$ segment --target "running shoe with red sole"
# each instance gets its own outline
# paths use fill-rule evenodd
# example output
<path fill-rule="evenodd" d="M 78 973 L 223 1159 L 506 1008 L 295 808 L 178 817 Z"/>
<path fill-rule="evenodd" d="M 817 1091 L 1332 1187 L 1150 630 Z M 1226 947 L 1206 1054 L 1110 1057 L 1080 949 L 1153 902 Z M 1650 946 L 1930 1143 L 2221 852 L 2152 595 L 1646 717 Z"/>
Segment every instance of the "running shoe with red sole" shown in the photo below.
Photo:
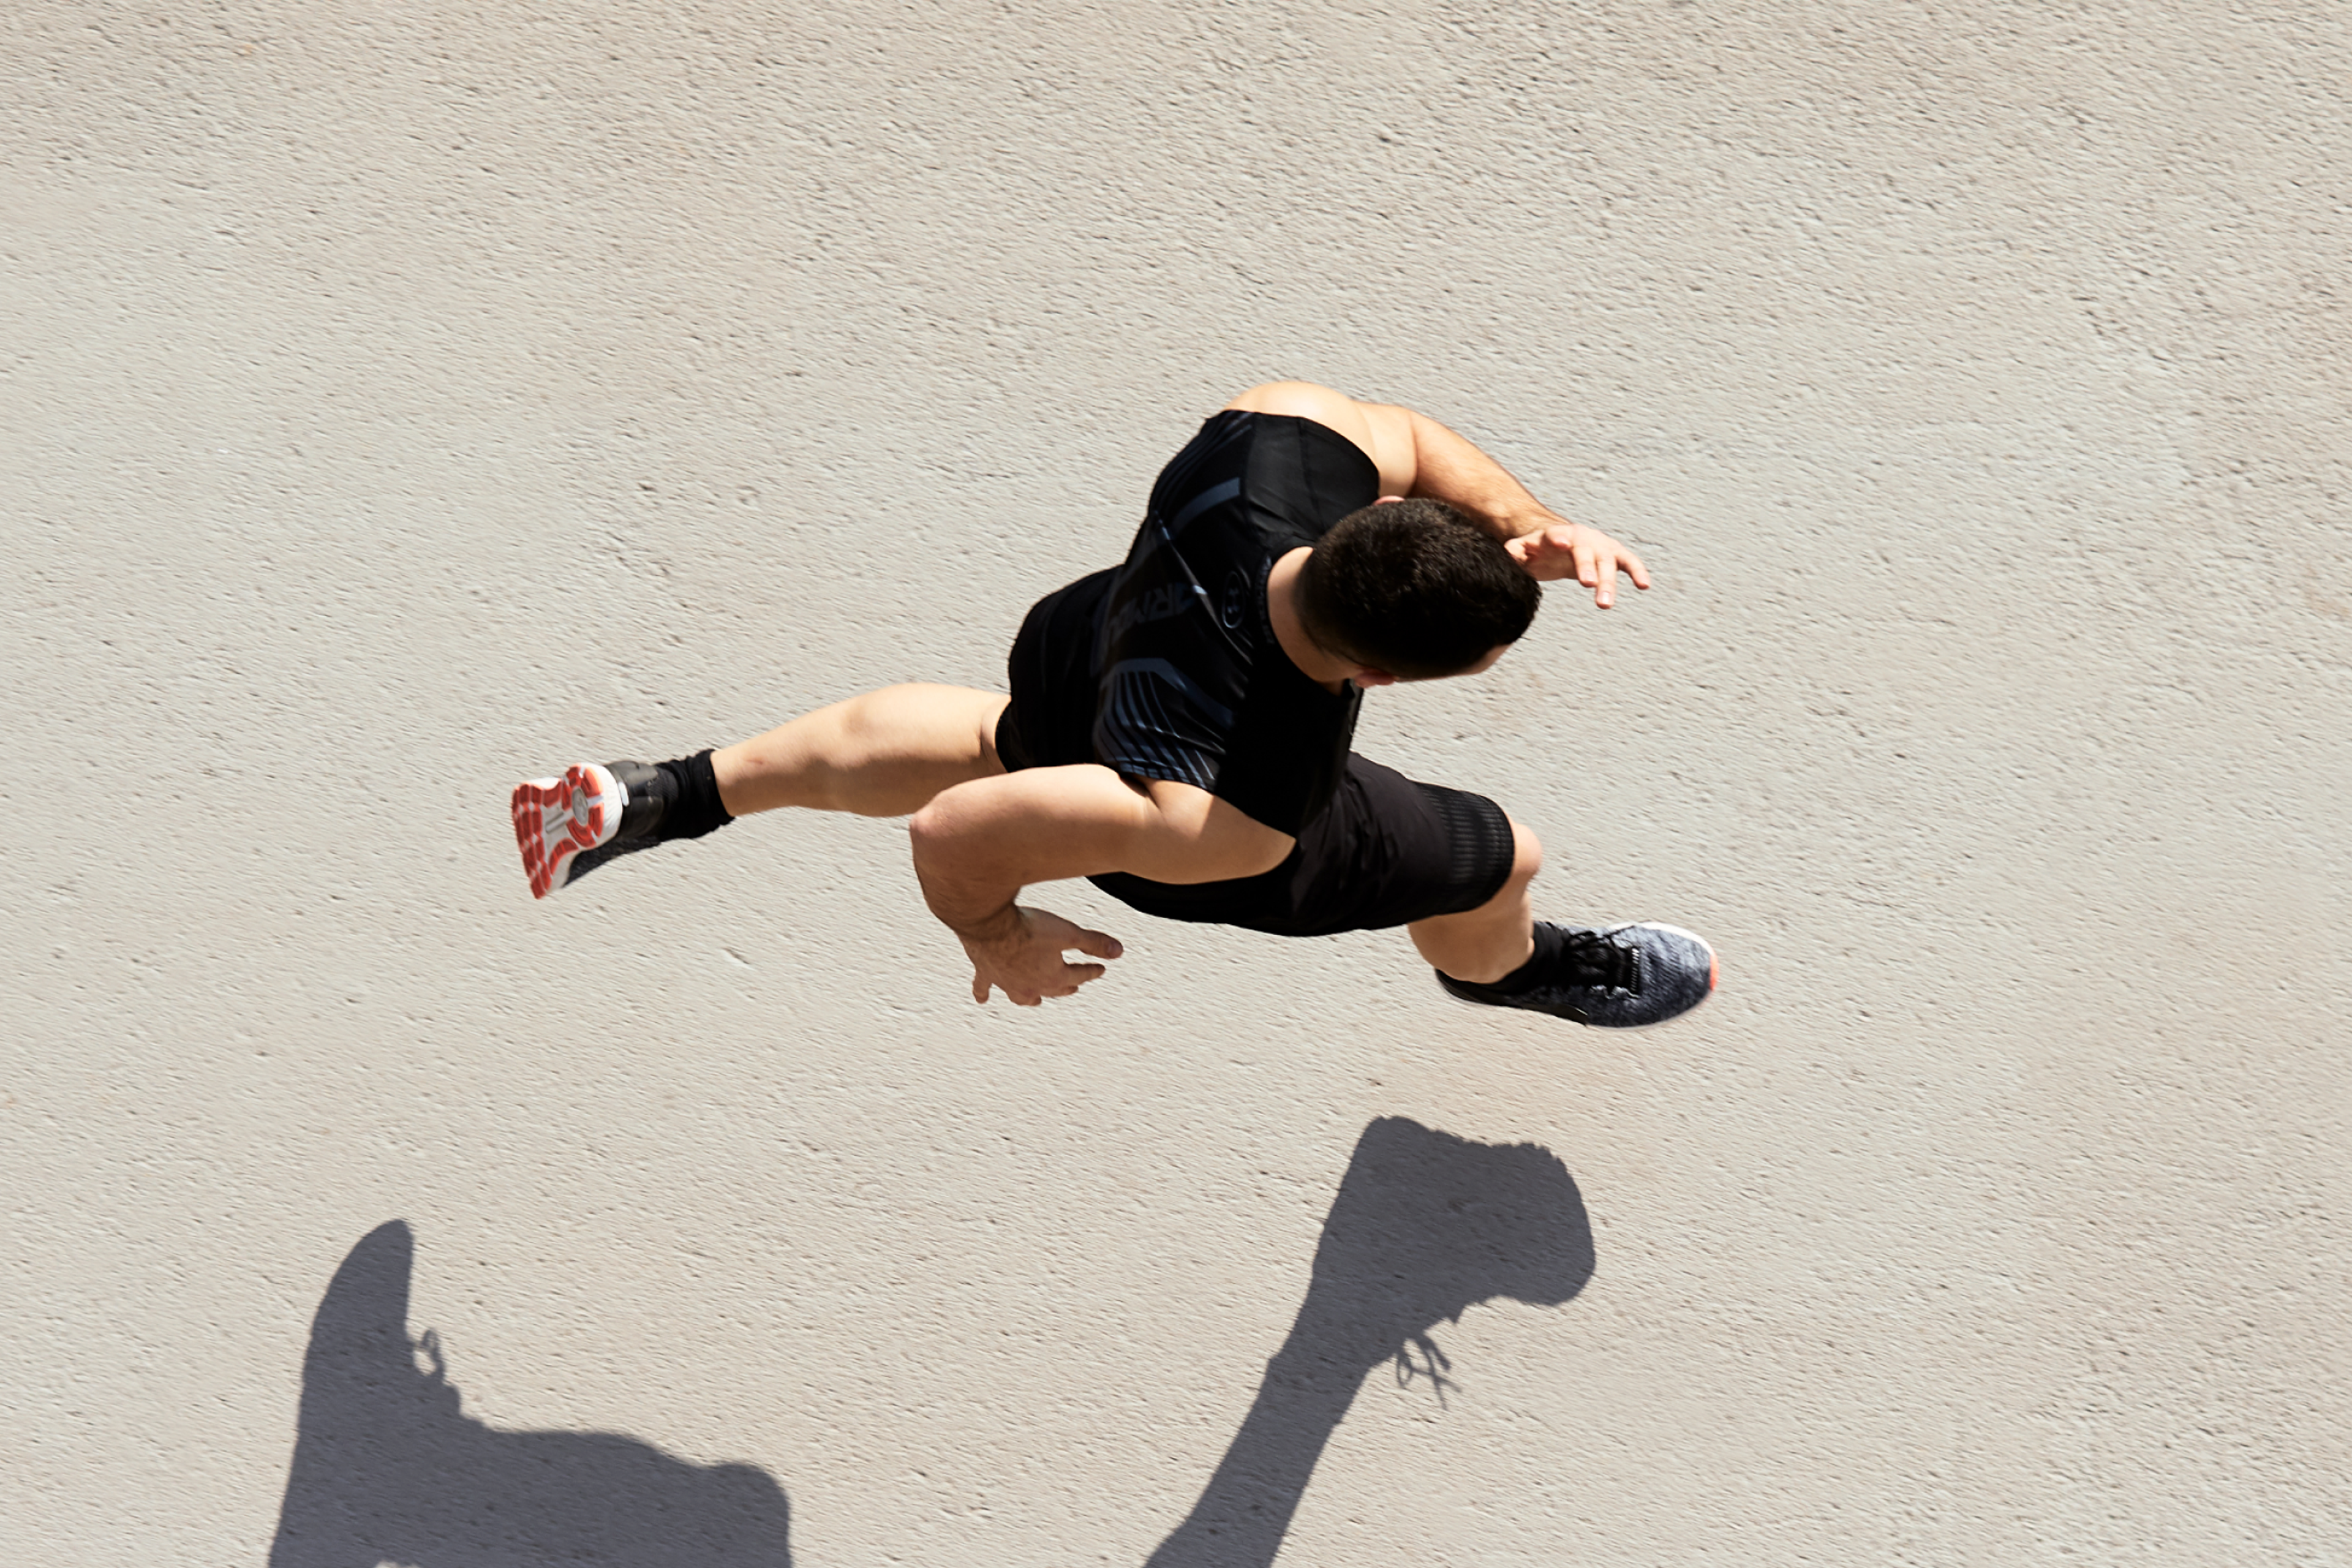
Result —
<path fill-rule="evenodd" d="M 595 763 L 572 766 L 562 778 L 532 780 L 516 785 L 510 797 L 510 808 L 518 842 L 534 898 L 542 898 L 566 885 L 579 868 L 578 857 L 609 844 L 619 832 L 625 798 L 620 784 L 609 769 Z"/>

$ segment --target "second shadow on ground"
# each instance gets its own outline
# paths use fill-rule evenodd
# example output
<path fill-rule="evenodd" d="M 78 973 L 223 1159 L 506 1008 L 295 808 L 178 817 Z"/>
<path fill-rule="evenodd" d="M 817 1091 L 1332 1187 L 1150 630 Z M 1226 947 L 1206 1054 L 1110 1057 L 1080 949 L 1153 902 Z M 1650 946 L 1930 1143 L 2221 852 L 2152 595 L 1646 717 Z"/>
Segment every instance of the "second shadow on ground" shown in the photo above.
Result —
<path fill-rule="evenodd" d="M 596 1564 L 605 1568 L 791 1568 L 789 1502 L 771 1475 L 751 1465 L 694 1466 L 630 1436 L 596 1432 L 499 1430 L 461 1413 L 458 1391 L 447 1380 L 437 1336 L 412 1340 L 406 1330 L 415 1240 L 406 1223 L 393 1220 L 363 1237 L 337 1270 L 315 1317 L 305 1363 L 296 1444 L 269 1568 L 374 1568 L 388 1562 L 417 1568 L 550 1568 L 556 1564 Z"/>

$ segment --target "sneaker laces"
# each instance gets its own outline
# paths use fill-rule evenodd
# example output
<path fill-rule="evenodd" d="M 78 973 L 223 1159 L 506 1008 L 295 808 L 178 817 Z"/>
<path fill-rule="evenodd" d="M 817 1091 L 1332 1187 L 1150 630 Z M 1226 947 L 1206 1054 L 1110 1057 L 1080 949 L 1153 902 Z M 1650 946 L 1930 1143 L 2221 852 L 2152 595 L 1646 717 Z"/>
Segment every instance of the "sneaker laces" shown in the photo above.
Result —
<path fill-rule="evenodd" d="M 1601 932 L 1581 931 L 1567 933 L 1556 963 L 1556 973 L 1561 981 L 1573 984 L 1622 989 L 1636 995 L 1642 993 L 1639 947 L 1619 943 Z"/>

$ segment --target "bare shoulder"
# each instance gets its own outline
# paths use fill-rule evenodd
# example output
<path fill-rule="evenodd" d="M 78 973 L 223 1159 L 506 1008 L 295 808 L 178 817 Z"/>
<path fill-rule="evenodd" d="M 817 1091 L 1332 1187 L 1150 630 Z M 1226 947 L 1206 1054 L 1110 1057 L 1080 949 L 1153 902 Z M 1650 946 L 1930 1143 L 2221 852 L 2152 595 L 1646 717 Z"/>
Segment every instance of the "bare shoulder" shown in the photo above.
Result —
<path fill-rule="evenodd" d="M 1355 438 L 1366 423 L 1363 409 L 1356 400 L 1332 388 L 1305 381 L 1277 381 L 1260 384 L 1245 391 L 1226 405 L 1227 409 L 1309 418 Z"/>
<path fill-rule="evenodd" d="M 1392 495 L 1409 493 L 1413 480 L 1413 449 L 1410 412 L 1401 407 L 1360 401 L 1329 387 L 1304 381 L 1277 381 L 1253 387 L 1228 404 L 1226 409 L 1311 419 L 1344 437 L 1364 452 L 1381 471 L 1382 490 Z"/>

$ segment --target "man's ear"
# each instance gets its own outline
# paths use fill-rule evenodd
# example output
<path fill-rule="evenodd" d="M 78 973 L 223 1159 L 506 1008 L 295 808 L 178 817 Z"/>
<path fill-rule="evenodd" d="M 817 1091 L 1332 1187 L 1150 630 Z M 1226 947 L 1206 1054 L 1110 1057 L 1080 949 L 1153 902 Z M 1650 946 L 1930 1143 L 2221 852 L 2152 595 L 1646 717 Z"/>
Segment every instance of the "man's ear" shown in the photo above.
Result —
<path fill-rule="evenodd" d="M 1358 670 L 1349 679 L 1359 689 L 1367 689 L 1398 683 L 1399 679 L 1387 671 L 1368 668 Z"/>

